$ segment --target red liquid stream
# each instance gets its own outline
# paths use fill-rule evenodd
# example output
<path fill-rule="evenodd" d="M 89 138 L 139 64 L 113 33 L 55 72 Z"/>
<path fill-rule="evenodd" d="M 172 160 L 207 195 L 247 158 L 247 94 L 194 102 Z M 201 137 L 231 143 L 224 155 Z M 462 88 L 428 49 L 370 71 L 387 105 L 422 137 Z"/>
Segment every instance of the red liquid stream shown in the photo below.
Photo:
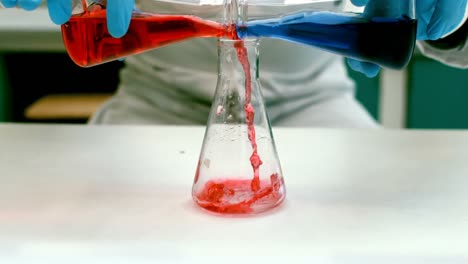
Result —
<path fill-rule="evenodd" d="M 199 37 L 224 37 L 235 40 L 239 40 L 234 26 L 225 26 L 219 23 L 202 19 L 196 16 L 184 15 L 161 15 L 138 13 L 134 13 L 127 34 L 120 38 L 114 38 L 108 32 L 106 21 L 106 10 L 97 5 L 91 7 L 82 14 L 72 16 L 70 20 L 62 26 L 62 35 L 65 46 L 70 57 L 78 66 L 89 67 L 140 53 L 169 44 Z M 235 47 L 237 51 L 239 60 L 245 73 L 245 101 L 244 108 L 249 139 L 253 151 L 250 158 L 254 176 L 252 180 L 238 180 L 230 179 L 219 181 L 208 181 L 201 192 L 197 196 L 198 203 L 203 207 L 212 211 L 224 213 L 253 213 L 254 207 L 259 208 L 277 203 L 282 197 L 279 189 L 283 185 L 282 178 L 276 174 L 270 175 L 270 181 L 260 182 L 259 167 L 263 164 L 257 150 L 256 135 L 254 123 L 255 111 L 251 103 L 251 97 L 252 89 L 250 68 L 247 51 L 243 42 L 239 41 Z M 242 201 L 231 202 L 242 197 Z"/>
<path fill-rule="evenodd" d="M 237 42 L 236 48 L 239 60 L 243 68 L 245 75 L 245 100 L 244 109 L 246 117 L 246 122 L 248 130 L 248 137 L 252 147 L 253 151 L 250 160 L 254 173 L 254 177 L 251 184 L 251 188 L 254 192 L 260 190 L 259 167 L 263 163 L 257 151 L 256 134 L 254 123 L 255 111 L 251 103 L 251 95 L 252 91 L 251 80 L 250 66 L 248 58 L 247 50 L 245 47 L 243 42 Z"/>

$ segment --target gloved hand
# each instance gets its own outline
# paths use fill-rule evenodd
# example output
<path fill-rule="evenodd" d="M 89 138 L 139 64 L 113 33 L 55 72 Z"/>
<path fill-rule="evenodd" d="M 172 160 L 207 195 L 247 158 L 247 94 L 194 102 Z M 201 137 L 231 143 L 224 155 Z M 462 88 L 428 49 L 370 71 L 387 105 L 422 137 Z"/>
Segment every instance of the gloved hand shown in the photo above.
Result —
<path fill-rule="evenodd" d="M 418 19 L 417 40 L 436 40 L 442 38 L 450 33 L 462 23 L 466 12 L 468 0 L 415 0 L 416 18 Z M 352 69 L 363 73 L 369 77 L 374 77 L 378 74 L 380 67 L 374 64 L 351 59 L 347 59 L 348 64 Z M 351 0 L 352 3 L 357 6 L 363 6 L 373 0 Z M 401 0 L 392 0 L 396 2 Z"/>
<path fill-rule="evenodd" d="M 107 24 L 109 33 L 115 38 L 119 38 L 125 35 L 128 30 L 132 14 L 135 4 L 135 0 L 95 0 L 95 2 L 99 3 L 106 6 L 107 12 Z"/>
<path fill-rule="evenodd" d="M 101 4 L 106 5 L 107 13 L 107 21 L 109 33 L 114 37 L 119 38 L 123 36 L 127 32 L 130 22 L 135 0 L 96 0 Z M 47 2 L 49 15 L 53 23 L 60 25 L 68 21 L 70 18 L 72 11 L 72 0 L 48 0 Z M 0 0 L 1 3 L 7 8 L 18 7 L 28 11 L 34 10 L 41 4 L 42 0 Z"/>

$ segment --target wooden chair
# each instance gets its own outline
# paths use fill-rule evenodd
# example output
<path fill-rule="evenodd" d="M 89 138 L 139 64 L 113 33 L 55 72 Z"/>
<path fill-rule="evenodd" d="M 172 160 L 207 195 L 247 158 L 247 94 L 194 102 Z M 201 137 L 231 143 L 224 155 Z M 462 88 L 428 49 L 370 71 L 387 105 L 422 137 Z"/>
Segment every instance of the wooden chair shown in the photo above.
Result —
<path fill-rule="evenodd" d="M 25 109 L 25 117 L 30 120 L 35 121 L 75 120 L 88 120 L 97 109 L 107 100 L 113 95 L 111 94 L 53 94 L 42 97 Z"/>

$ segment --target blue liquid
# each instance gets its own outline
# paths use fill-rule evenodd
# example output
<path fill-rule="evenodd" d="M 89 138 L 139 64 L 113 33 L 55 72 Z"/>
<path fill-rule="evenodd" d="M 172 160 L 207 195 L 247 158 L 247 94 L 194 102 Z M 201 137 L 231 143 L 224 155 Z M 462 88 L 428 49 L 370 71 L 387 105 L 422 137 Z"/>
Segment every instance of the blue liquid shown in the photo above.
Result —
<path fill-rule="evenodd" d="M 366 18 L 353 14 L 339 14 L 328 12 L 303 12 L 275 19 L 255 20 L 237 26 L 237 33 L 239 38 L 254 37 L 261 38 L 265 37 L 280 39 L 312 46 L 337 54 L 364 61 L 375 63 L 381 66 L 394 69 L 402 69 L 407 65 L 413 53 L 415 44 L 417 24 L 415 20 L 406 17 L 396 18 Z"/>

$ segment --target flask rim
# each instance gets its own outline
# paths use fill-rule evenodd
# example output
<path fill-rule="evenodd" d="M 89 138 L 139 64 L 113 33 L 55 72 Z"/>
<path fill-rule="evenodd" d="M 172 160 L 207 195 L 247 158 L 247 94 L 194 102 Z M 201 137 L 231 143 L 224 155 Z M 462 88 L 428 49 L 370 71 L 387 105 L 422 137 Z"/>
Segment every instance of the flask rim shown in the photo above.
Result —
<path fill-rule="evenodd" d="M 230 44 L 233 45 L 237 43 L 242 43 L 246 46 L 255 46 L 259 45 L 259 40 L 258 38 L 254 38 L 236 39 L 222 38 L 218 38 L 217 43 L 218 41 L 218 45 Z"/>

